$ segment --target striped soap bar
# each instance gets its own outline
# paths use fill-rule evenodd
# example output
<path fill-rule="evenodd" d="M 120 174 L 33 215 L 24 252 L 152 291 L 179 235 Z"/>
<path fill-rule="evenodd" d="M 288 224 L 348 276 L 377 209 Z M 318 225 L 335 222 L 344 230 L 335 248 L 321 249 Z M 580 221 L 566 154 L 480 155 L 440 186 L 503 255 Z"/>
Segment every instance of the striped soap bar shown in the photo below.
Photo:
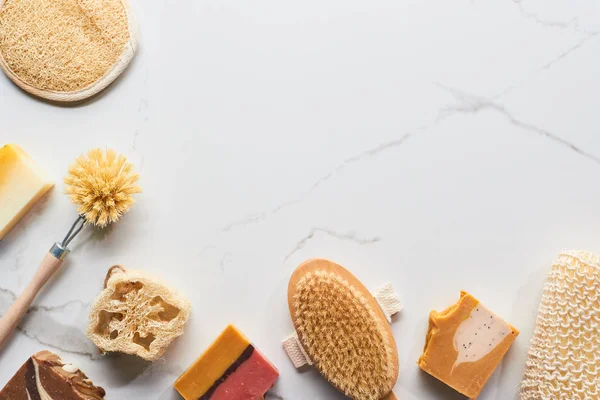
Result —
<path fill-rule="evenodd" d="M 264 395 L 274 384 L 279 374 L 275 367 L 262 355 L 236 327 L 229 325 L 209 348 L 179 378 L 175 383 L 174 388 L 187 400 L 252 400 L 261 399 Z"/>

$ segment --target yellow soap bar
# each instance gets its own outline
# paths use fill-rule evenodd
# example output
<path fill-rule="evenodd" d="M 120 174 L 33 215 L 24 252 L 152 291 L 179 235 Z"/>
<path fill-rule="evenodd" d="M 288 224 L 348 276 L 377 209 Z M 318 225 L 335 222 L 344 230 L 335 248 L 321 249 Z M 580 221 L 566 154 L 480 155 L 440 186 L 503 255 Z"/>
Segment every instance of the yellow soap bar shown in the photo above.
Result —
<path fill-rule="evenodd" d="M 254 400 L 263 399 L 265 394 L 274 384 L 279 374 L 277 370 L 249 341 L 235 326 L 229 325 L 216 340 L 194 364 L 188 368 L 174 384 L 175 388 L 185 400 Z"/>
<path fill-rule="evenodd" d="M 209 390 L 213 384 L 221 378 L 230 366 L 236 362 L 250 344 L 248 339 L 232 325 L 229 325 L 214 342 L 204 353 L 175 383 L 175 387 L 183 397 L 187 399 L 198 398 Z"/>
<path fill-rule="evenodd" d="M 52 188 L 54 184 L 47 175 L 34 160 L 16 144 L 8 144 L 0 149 L 0 241 L 48 190 Z"/>
<path fill-rule="evenodd" d="M 476 298 L 466 292 L 462 292 L 459 301 L 442 312 L 431 311 L 424 351 L 418 362 L 421 369 L 471 399 L 476 399 L 489 378 L 508 350 L 519 333 L 517 329 L 497 316 L 480 303 Z"/>

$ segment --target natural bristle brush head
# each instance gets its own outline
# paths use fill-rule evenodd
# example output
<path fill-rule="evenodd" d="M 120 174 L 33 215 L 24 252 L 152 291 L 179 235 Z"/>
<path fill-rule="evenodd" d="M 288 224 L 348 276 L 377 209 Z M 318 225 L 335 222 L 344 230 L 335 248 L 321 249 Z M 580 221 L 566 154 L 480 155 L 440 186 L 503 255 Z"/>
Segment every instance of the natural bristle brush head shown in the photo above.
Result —
<path fill-rule="evenodd" d="M 131 208 L 135 201 L 133 195 L 141 192 L 141 188 L 137 185 L 140 176 L 134 171 L 134 167 L 125 156 L 118 154 L 112 150 L 92 149 L 86 154 L 76 159 L 75 163 L 69 168 L 68 174 L 65 178 L 66 191 L 72 202 L 78 206 L 77 212 L 85 218 L 86 222 L 100 227 L 104 227 L 111 223 L 116 222 Z"/>
<path fill-rule="evenodd" d="M 297 334 L 304 350 L 314 365 L 327 380 L 347 396 L 356 400 L 380 400 L 390 393 L 398 378 L 398 359 L 396 346 L 391 329 L 380 307 L 372 295 L 356 277 L 342 267 L 330 261 L 322 259 L 314 259 L 301 264 L 293 274 L 288 289 L 288 299 L 290 311 Z"/>

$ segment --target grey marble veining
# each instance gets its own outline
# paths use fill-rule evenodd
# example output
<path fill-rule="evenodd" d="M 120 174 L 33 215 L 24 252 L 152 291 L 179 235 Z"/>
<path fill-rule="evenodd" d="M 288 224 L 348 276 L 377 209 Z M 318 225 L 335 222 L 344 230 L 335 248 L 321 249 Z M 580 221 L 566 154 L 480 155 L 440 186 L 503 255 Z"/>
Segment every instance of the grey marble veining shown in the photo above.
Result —
<path fill-rule="evenodd" d="M 73 243 L 72 252 L 58 276 L 44 289 L 0 357 L 0 386 L 33 352 L 49 348 L 80 367 L 114 399 L 179 399 L 171 385 L 228 323 L 235 323 L 277 367 L 282 375 L 267 399 L 318 400 L 343 398 L 314 370 L 297 372 L 283 353 L 280 343 L 293 329 L 287 305 L 287 283 L 294 268 L 308 258 L 326 257 L 346 266 L 370 288 L 391 281 L 402 296 L 406 309 L 392 324 L 399 351 L 400 373 L 395 391 L 402 400 L 460 399 L 451 389 L 422 373 L 415 364 L 422 350 L 429 312 L 452 305 L 462 288 L 469 291 L 522 332 L 480 396 L 481 400 L 518 399 L 518 388 L 546 272 L 557 252 L 574 247 L 598 251 L 600 190 L 594 184 L 600 161 L 599 116 L 600 14 L 595 0 L 550 3 L 544 0 L 428 2 L 310 0 L 298 3 L 218 1 L 146 2 L 131 0 L 141 31 L 140 51 L 125 74 L 103 94 L 84 104 L 65 108 L 35 100 L 0 76 L 0 142 L 18 142 L 55 178 L 57 185 L 0 243 L 0 314 L 4 312 L 28 283 L 44 253 L 67 229 L 76 212 L 63 194 L 62 178 L 73 159 L 91 147 L 110 147 L 126 154 L 139 170 L 143 191 L 131 212 L 119 224 L 104 231 L 87 230 Z M 186 331 L 155 364 L 124 355 L 101 355 L 85 335 L 89 305 L 100 291 L 107 269 L 114 264 L 143 269 L 165 279 L 188 297 L 194 306 Z"/>

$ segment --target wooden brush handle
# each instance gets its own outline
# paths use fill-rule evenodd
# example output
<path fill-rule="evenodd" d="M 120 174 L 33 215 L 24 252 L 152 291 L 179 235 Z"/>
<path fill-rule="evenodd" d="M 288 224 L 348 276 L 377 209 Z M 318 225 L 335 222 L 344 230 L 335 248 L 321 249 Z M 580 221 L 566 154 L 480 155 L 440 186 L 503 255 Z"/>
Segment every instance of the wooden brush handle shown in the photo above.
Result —
<path fill-rule="evenodd" d="M 398 400 L 396 395 L 392 392 L 389 393 L 389 394 L 385 396 L 382 400 Z"/>
<path fill-rule="evenodd" d="M 28 309 L 40 290 L 59 268 L 62 264 L 63 260 L 58 258 L 49 252 L 45 256 L 32 280 L 0 320 L 0 349 L 4 346 Z"/>

